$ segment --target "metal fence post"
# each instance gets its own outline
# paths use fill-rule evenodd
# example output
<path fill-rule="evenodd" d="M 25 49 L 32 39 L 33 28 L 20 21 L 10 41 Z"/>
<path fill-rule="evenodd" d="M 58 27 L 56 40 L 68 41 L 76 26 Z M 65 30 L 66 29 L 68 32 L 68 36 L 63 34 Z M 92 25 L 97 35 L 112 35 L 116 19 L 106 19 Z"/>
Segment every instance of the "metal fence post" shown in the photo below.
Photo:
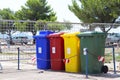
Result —
<path fill-rule="evenodd" d="M 3 68 L 1 62 L 0 65 L 0 70 L 4 69 Z"/>
<path fill-rule="evenodd" d="M 113 58 L 114 70 L 114 74 L 116 74 L 116 68 L 115 57 L 115 50 L 113 45 Z"/>
<path fill-rule="evenodd" d="M 17 50 L 18 48 L 18 70 L 20 70 L 20 48 L 18 46 Z"/>
<path fill-rule="evenodd" d="M 84 52 L 83 52 L 86 57 L 86 62 L 85 60 L 86 66 L 86 78 L 88 78 L 88 49 L 86 48 L 83 49 Z"/>
<path fill-rule="evenodd" d="M 0 53 L 2 53 L 1 42 L 0 43 Z"/>

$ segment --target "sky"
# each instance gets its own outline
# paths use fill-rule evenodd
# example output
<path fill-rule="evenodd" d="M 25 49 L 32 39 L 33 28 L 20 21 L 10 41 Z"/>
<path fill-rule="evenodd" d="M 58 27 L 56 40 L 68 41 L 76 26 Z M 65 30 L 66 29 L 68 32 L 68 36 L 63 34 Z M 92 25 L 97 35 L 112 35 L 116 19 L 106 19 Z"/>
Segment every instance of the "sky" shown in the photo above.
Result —
<path fill-rule="evenodd" d="M 62 22 L 65 20 L 67 21 L 74 22 L 80 22 L 78 18 L 68 9 L 68 4 L 71 5 L 71 1 L 73 0 L 46 0 L 48 1 L 48 5 L 51 5 L 51 9 L 52 7 L 53 9 L 56 13 L 57 19 L 58 17 L 57 21 Z M 16 11 L 20 9 L 22 8 L 20 7 L 25 5 L 23 4 L 25 4 L 27 0 L 0 0 L 0 9 L 6 8 L 10 8 L 12 11 Z"/>

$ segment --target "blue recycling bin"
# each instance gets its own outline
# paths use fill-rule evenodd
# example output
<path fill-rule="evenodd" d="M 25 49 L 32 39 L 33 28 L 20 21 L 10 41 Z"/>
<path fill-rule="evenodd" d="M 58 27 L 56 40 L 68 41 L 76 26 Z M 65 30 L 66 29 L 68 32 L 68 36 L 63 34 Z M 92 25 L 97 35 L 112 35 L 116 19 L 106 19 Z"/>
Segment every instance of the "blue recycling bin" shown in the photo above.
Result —
<path fill-rule="evenodd" d="M 49 39 L 47 37 L 48 35 L 54 33 L 51 31 L 40 31 L 39 34 L 40 35 L 34 36 L 34 38 L 36 42 L 36 52 L 37 64 L 37 68 L 40 69 L 50 69 L 50 46 Z"/>

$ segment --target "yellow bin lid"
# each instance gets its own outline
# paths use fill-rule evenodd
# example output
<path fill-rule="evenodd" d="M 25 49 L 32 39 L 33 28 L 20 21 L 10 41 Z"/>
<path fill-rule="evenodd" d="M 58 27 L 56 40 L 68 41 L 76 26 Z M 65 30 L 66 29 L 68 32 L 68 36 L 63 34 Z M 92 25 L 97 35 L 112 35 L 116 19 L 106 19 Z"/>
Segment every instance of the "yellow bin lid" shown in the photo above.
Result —
<path fill-rule="evenodd" d="M 66 33 L 60 36 L 64 38 L 67 37 L 76 37 L 77 34 L 80 34 L 80 32 L 69 32 L 71 33 Z"/>

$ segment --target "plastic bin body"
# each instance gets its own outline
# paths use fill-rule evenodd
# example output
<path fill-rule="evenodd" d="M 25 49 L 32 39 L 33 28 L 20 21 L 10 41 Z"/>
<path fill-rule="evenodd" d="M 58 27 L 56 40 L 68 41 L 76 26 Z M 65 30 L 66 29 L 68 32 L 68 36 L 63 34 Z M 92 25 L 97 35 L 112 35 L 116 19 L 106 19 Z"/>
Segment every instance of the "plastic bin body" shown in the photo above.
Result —
<path fill-rule="evenodd" d="M 52 34 L 50 33 L 54 33 L 50 31 L 41 31 L 38 36 L 36 36 L 34 37 L 36 41 L 36 50 L 37 64 L 37 68 L 40 69 L 50 69 L 50 51 L 49 46 L 50 48 L 49 38 L 48 40 L 47 35 Z"/>
<path fill-rule="evenodd" d="M 80 45 L 80 41 L 79 38 L 75 35 L 80 33 L 78 32 L 74 33 L 67 33 L 61 36 L 64 38 L 64 45 L 65 55 L 65 59 L 69 59 L 69 62 L 67 63 L 65 63 L 65 71 L 68 72 L 80 72 L 80 59 L 79 61 L 80 57 L 80 53 L 79 52 L 80 48 L 79 43 Z"/>
<path fill-rule="evenodd" d="M 53 33 L 55 34 L 50 34 L 48 37 L 50 41 L 50 51 L 51 65 L 51 69 L 54 70 L 64 70 L 65 67 L 63 62 L 64 56 L 64 41 L 62 37 L 59 36 L 65 33 Z"/>
<path fill-rule="evenodd" d="M 99 33 L 101 32 L 97 33 L 99 32 L 93 32 L 89 33 L 85 33 L 77 35 L 80 39 L 81 43 L 80 41 L 80 47 L 81 45 L 80 49 L 81 47 L 80 51 L 81 55 L 80 53 L 81 61 L 80 59 L 81 63 L 81 72 L 84 73 L 86 72 L 86 57 L 83 52 L 83 49 L 86 48 L 88 49 L 88 73 L 91 74 L 101 73 L 101 68 L 104 63 L 103 62 L 99 62 L 98 60 L 98 56 L 104 56 L 105 42 L 105 36 L 107 36 L 103 33 Z"/>

